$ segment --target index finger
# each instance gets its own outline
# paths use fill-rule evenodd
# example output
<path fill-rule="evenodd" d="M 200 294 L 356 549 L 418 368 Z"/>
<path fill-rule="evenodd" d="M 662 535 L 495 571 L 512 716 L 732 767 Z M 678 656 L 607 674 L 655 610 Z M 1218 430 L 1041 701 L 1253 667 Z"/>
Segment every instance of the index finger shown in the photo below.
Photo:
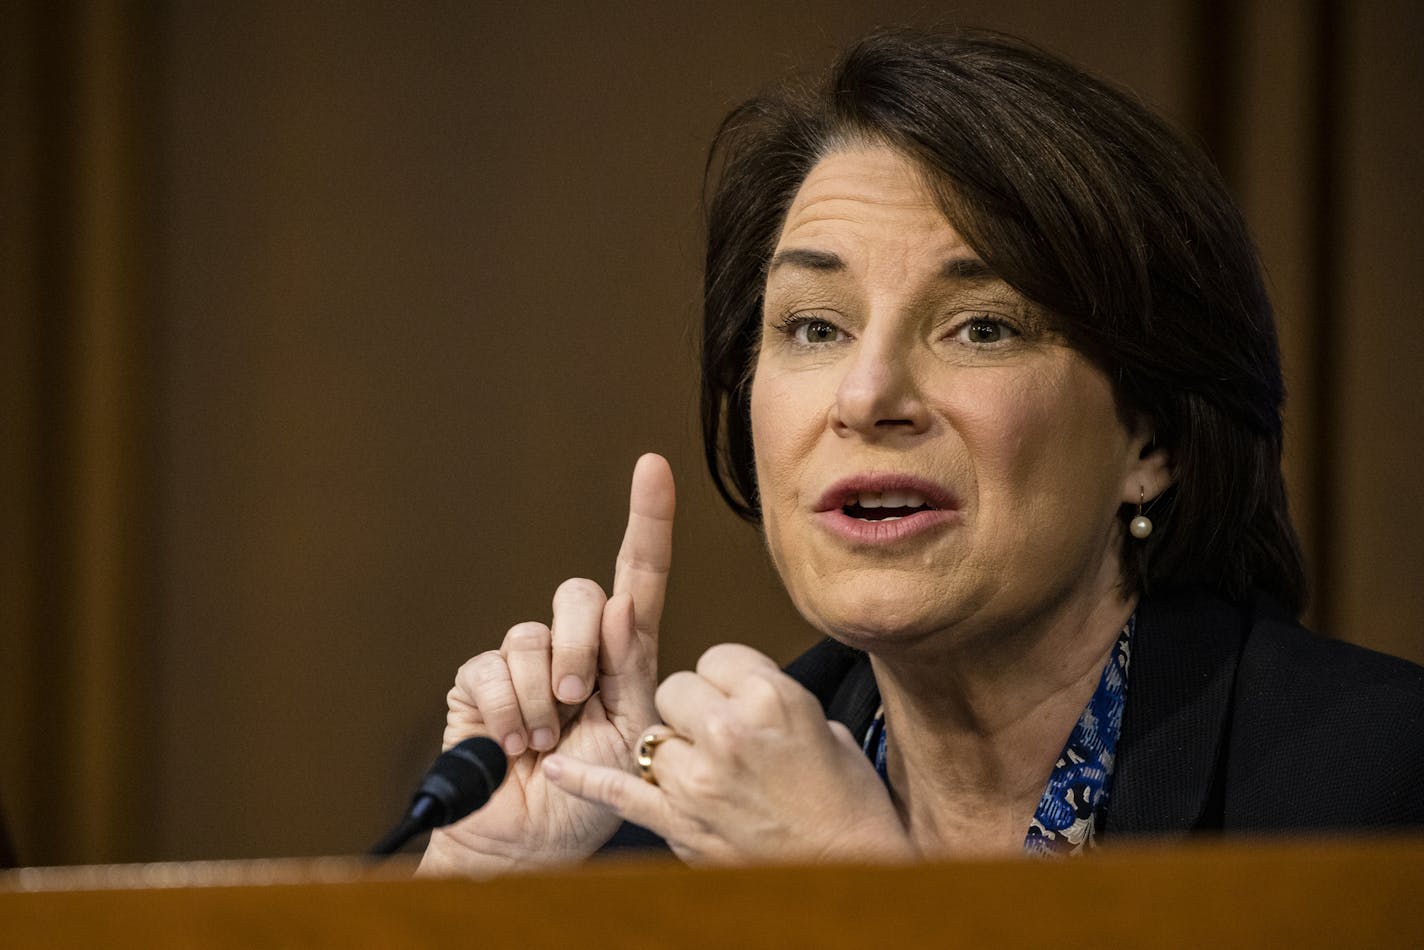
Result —
<path fill-rule="evenodd" d="M 633 600 L 635 630 L 640 637 L 655 639 L 663 607 L 672 554 L 672 533 L 675 508 L 675 486 L 670 466 L 662 456 L 650 453 L 639 458 L 634 470 L 630 495 L 628 524 L 617 558 L 613 588 L 613 595 L 629 594 Z"/>

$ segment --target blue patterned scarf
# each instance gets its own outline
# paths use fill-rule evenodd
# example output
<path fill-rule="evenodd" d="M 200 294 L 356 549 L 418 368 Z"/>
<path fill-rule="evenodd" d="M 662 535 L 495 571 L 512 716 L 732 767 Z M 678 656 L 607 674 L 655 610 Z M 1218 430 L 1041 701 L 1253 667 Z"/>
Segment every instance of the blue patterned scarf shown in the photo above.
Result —
<path fill-rule="evenodd" d="M 1029 855 L 1076 854 L 1093 845 L 1096 829 L 1107 800 L 1121 726 L 1130 657 L 1130 643 L 1135 624 L 1135 616 L 1125 624 L 1094 693 L 1076 723 L 1055 766 L 1025 836 L 1024 849 Z M 887 759 L 888 737 L 882 705 L 864 739 L 863 747 L 888 787 Z"/>

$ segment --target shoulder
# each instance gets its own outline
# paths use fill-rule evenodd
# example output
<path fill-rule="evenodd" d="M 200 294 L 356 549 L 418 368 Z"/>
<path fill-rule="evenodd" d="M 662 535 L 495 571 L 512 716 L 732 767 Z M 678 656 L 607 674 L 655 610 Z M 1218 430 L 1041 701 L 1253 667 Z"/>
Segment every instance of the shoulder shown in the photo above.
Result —
<path fill-rule="evenodd" d="M 1268 700 L 1272 696 L 1284 696 L 1327 703 L 1330 713 L 1348 717 L 1363 705 L 1417 711 L 1424 707 L 1424 667 L 1402 659 L 1339 640 L 1322 637 L 1297 623 L 1269 599 L 1260 596 L 1252 606 L 1251 628 L 1242 653 L 1238 687 L 1238 698 Z"/>
<path fill-rule="evenodd" d="M 1169 833 L 1211 828 L 1248 831 L 1424 825 L 1424 669 L 1400 659 L 1315 635 L 1264 596 L 1230 603 L 1206 591 L 1157 593 L 1140 603 L 1114 785 L 1111 825 L 1119 834 Z"/>
<path fill-rule="evenodd" d="M 1145 600 L 1139 609 L 1139 629 L 1150 628 L 1150 634 L 1134 645 L 1134 655 L 1150 651 L 1154 659 L 1169 659 L 1178 676 L 1183 665 L 1200 666 L 1204 672 L 1234 665 L 1233 701 L 1268 708 L 1275 706 L 1311 707 L 1350 718 L 1364 706 L 1413 711 L 1424 710 L 1424 668 L 1406 660 L 1321 635 L 1303 626 L 1267 596 L 1259 594 L 1241 603 L 1231 603 L 1206 592 L 1190 591 Z"/>
<path fill-rule="evenodd" d="M 1303 628 L 1263 598 L 1254 606 L 1250 632 L 1243 646 L 1235 684 L 1226 784 L 1225 823 L 1265 828 L 1309 827 L 1363 827 L 1424 822 L 1424 667 L 1345 642 L 1323 638 Z"/>

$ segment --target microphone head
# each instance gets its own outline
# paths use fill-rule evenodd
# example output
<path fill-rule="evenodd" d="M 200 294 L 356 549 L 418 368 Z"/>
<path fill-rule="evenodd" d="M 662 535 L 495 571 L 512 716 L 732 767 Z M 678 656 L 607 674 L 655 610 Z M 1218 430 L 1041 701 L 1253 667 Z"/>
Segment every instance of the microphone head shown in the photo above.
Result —
<path fill-rule="evenodd" d="M 507 755 L 497 742 L 487 737 L 474 737 L 461 742 L 438 757 L 415 794 L 413 803 L 421 803 L 422 798 L 431 800 L 420 810 L 425 811 L 422 823 L 425 827 L 441 827 L 459 820 L 486 803 L 505 778 L 507 767 Z"/>

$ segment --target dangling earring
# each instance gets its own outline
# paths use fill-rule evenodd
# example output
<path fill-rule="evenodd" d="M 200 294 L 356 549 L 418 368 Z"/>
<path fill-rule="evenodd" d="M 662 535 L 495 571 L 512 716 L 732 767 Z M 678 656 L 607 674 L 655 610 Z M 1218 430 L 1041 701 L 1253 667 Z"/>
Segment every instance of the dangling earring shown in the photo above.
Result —
<path fill-rule="evenodd" d="M 1136 515 L 1130 522 L 1129 529 L 1132 536 L 1137 539 L 1143 540 L 1149 537 L 1153 530 L 1153 522 L 1143 514 L 1143 503 L 1145 499 L 1145 490 L 1140 487 L 1140 495 Z"/>

